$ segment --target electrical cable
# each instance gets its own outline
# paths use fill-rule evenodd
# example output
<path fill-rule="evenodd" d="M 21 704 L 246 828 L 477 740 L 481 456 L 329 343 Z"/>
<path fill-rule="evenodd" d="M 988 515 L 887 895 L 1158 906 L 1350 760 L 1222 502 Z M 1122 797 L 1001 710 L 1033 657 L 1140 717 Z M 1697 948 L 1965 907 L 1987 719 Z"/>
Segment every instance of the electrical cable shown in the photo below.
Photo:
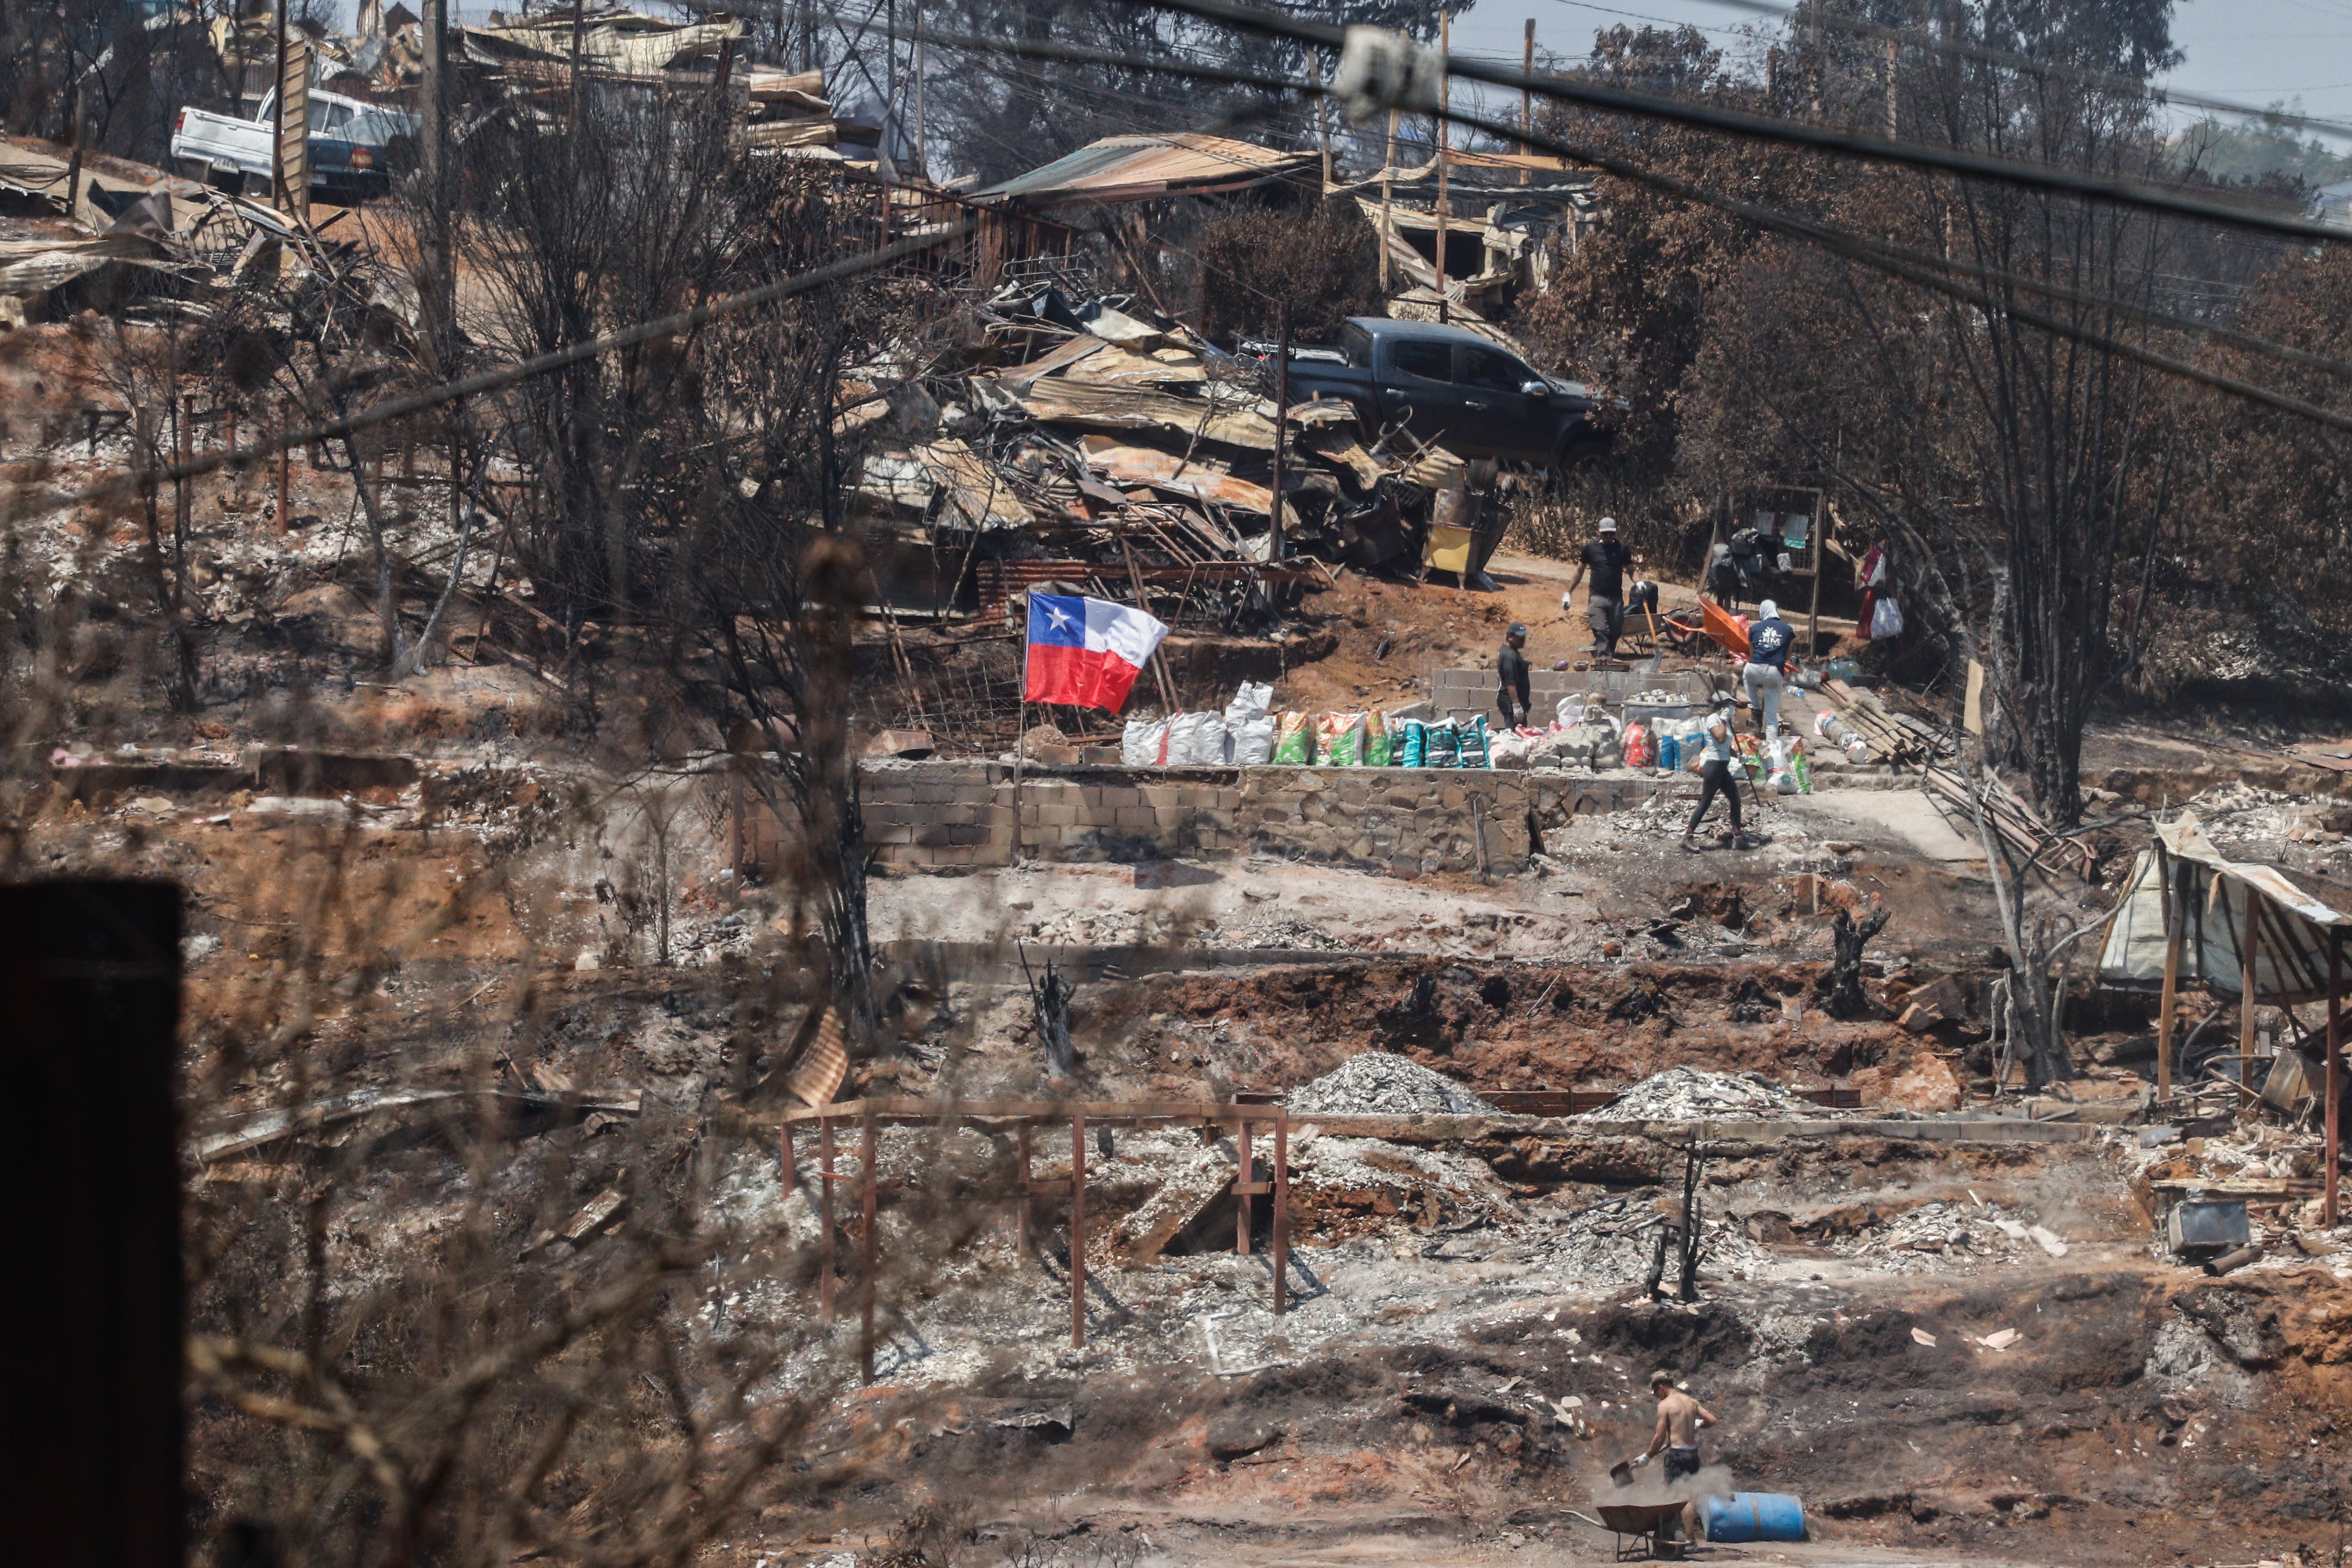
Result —
<path fill-rule="evenodd" d="M 2240 103 L 2224 99 L 2158 87 L 2127 78 L 2038 60 L 2030 56 L 1948 39 L 1937 40 L 1924 30 L 1899 28 L 1838 16 L 1819 9 L 1811 14 L 1769 4 L 1765 0 L 1706 0 L 1709 4 L 1803 26 L 1819 26 L 1941 54 L 1948 54 L 2057 79 L 2147 99 L 2162 105 L 2180 104 L 2335 136 L 2352 138 L 2352 124 Z"/>
<path fill-rule="evenodd" d="M 1921 142 L 1860 134 L 1455 56 L 1444 61 L 1445 74 L 1547 97 L 1592 110 L 1651 119 L 1745 137 L 2099 201 L 2175 216 L 2221 222 L 2291 238 L 2336 242 L 2352 237 L 2345 228 L 2197 197 L 2150 182 L 2084 174 L 2058 167 Z M 1344 48 L 1347 29 L 1336 25 L 1286 16 L 1230 0 L 1128 0 L 1131 4 L 1176 11 L 1247 30 L 1332 50 Z M 1517 128 L 1507 128 L 1507 140 L 1520 140 Z"/>
<path fill-rule="evenodd" d="M 1862 237 L 1715 193 L 1617 156 L 1569 143 L 1549 135 L 1456 110 L 1444 117 L 1454 123 L 1513 140 L 1682 199 L 1708 206 L 1769 231 L 1811 243 L 1850 259 L 1994 314 L 2003 315 L 2054 334 L 2334 428 L 2352 430 L 2352 416 L 2115 338 L 1941 277 L 1929 268 L 1879 254 Z M 1237 85 L 1328 94 L 1323 84 L 1290 82 L 1230 68 L 1171 64 L 1162 68 Z M 992 47 L 1034 58 L 1063 59 L 1069 63 L 1137 65 L 1134 58 L 1104 58 L 1105 52 L 1047 43 L 999 43 Z M 2123 301 L 2085 296 L 2101 308 L 2128 310 Z M 2000 279 L 2013 286 L 2034 287 L 2026 280 L 2001 274 Z"/>

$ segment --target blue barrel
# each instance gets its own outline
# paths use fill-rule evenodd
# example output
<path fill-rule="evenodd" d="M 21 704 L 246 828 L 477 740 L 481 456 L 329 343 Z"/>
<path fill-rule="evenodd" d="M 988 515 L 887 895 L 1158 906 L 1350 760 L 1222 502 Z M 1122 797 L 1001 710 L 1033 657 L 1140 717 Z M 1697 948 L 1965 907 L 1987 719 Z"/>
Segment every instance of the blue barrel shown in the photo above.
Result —
<path fill-rule="evenodd" d="M 1796 1542 L 1807 1538 L 1801 1500 L 1791 1495 L 1739 1493 L 1728 1498 L 1710 1497 L 1702 1500 L 1701 1510 L 1706 1539 L 1711 1542 Z"/>

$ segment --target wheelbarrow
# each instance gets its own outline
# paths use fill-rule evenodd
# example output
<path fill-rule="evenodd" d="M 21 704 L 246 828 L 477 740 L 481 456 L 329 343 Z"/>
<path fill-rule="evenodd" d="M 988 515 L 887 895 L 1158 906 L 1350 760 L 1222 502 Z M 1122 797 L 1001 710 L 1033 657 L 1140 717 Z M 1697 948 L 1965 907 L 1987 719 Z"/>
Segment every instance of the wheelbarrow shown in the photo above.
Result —
<path fill-rule="evenodd" d="M 1682 1558 L 1685 1543 L 1668 1535 L 1678 1525 L 1684 1504 L 1681 1500 L 1654 1503 L 1600 1503 L 1595 1506 L 1601 1521 L 1614 1535 L 1616 1562 Z"/>

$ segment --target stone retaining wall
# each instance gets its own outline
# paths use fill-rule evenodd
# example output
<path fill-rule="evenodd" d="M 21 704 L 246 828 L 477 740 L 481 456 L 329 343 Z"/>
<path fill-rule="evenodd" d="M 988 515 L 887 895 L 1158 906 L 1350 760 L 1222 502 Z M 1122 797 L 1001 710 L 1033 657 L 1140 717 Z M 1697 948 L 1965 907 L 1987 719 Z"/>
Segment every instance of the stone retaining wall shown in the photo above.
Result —
<path fill-rule="evenodd" d="M 1660 785 L 1647 777 L 1601 778 L 1555 773 L 1386 768 L 1261 767 L 1243 769 L 1024 768 L 1020 789 L 1020 846 L 1028 858 L 1056 861 L 1120 861 L 1234 856 L 1261 851 L 1370 867 L 1408 876 L 1437 871 L 1512 871 L 1525 866 L 1535 834 L 1563 825 L 1574 814 L 1621 810 L 1647 799 Z M 867 763 L 860 772 L 866 833 L 882 864 L 912 868 L 1006 864 L 1014 849 L 1014 798 L 1011 765 L 967 761 Z"/>

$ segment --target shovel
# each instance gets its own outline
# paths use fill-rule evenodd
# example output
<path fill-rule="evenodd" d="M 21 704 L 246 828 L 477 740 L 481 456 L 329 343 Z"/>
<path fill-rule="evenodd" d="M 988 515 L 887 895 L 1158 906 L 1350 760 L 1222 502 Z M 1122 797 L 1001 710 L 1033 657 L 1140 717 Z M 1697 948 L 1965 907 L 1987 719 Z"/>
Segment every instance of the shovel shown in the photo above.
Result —
<path fill-rule="evenodd" d="M 1653 641 L 1654 653 L 1644 669 L 1645 675 L 1654 675 L 1661 669 L 1665 648 L 1660 637 L 1654 611 L 1646 603 L 1643 606 Z"/>
<path fill-rule="evenodd" d="M 1611 1469 L 1609 1473 L 1612 1483 L 1620 1487 L 1630 1487 L 1633 1480 L 1631 1461 L 1620 1459 Z"/>

